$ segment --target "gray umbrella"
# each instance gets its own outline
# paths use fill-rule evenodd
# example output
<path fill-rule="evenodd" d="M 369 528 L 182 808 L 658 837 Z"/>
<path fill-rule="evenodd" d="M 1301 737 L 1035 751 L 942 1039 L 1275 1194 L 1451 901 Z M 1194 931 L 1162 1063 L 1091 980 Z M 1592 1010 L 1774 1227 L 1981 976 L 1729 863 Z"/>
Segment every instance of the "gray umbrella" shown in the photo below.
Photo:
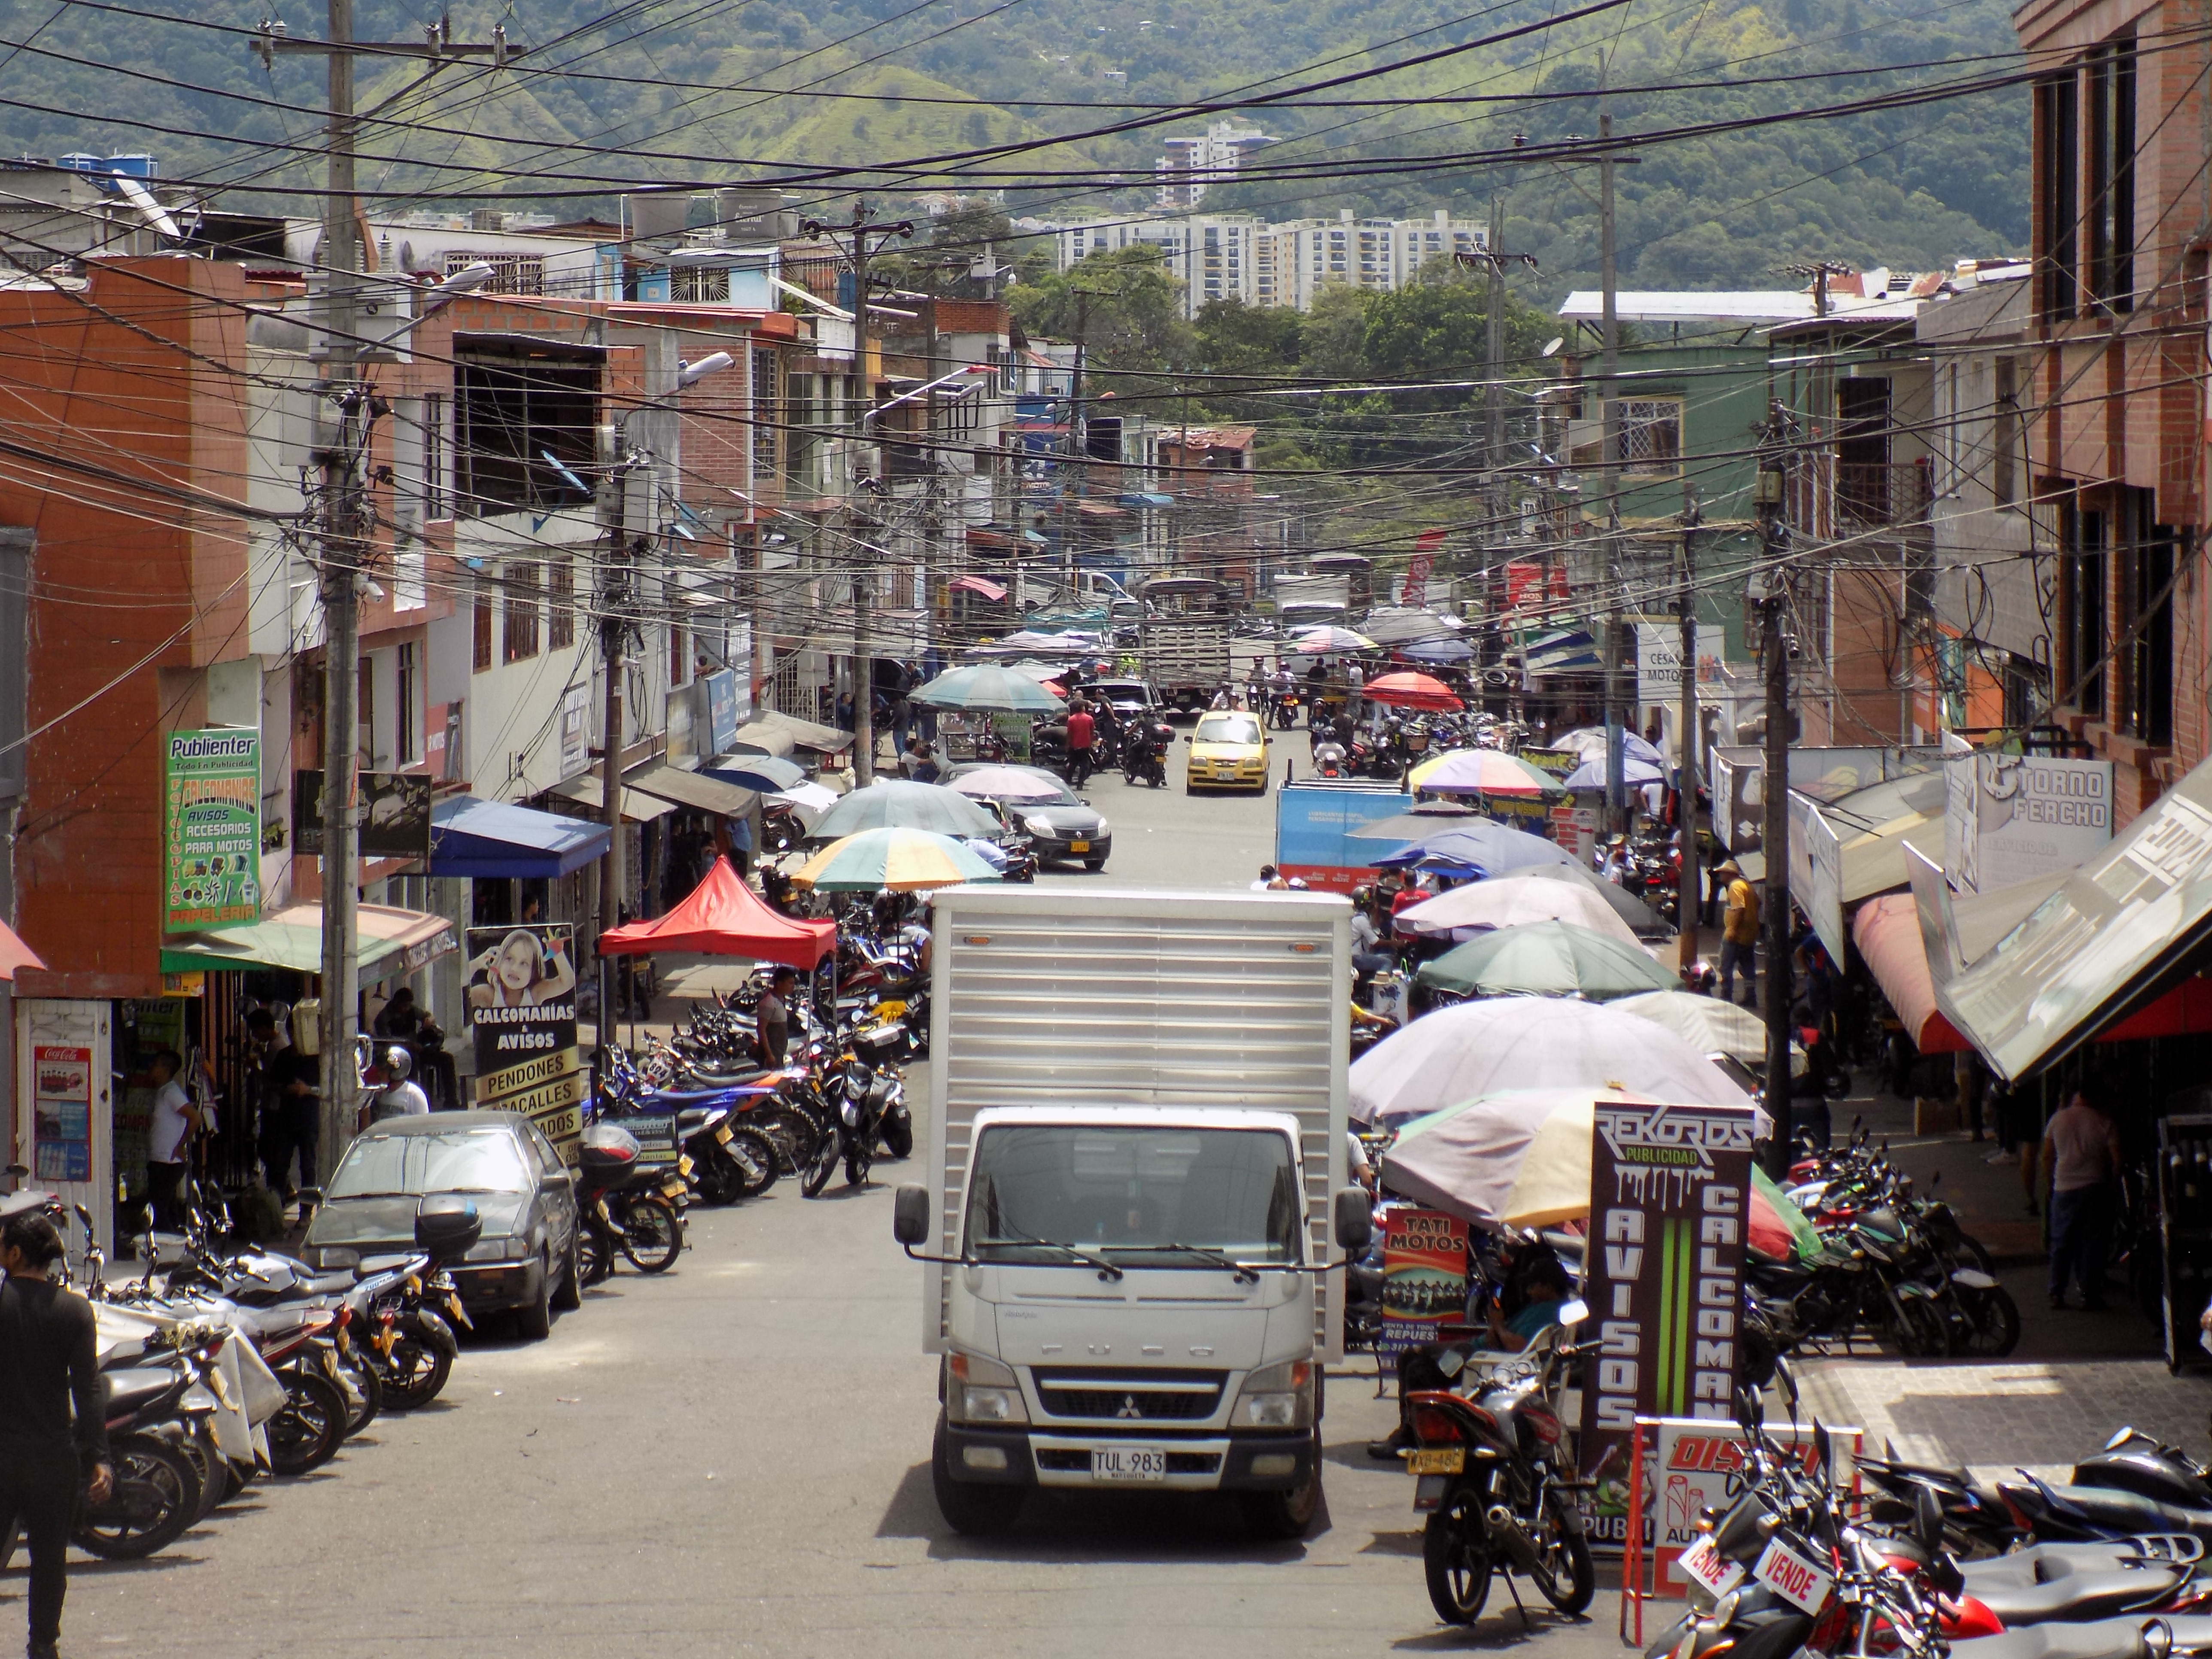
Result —
<path fill-rule="evenodd" d="M 1531 879 L 1571 882 L 1595 890 L 1638 937 L 1662 937 L 1673 931 L 1650 905 L 1617 884 L 1603 879 L 1577 864 L 1530 866 L 1492 876 L 1492 881 Z"/>
<path fill-rule="evenodd" d="M 865 830 L 888 828 L 905 828 L 956 836 L 994 836 L 1002 832 L 1002 827 L 987 809 L 957 791 L 939 785 L 902 781 L 882 781 L 846 794 L 822 818 L 811 833 L 812 841 L 828 842 Z"/>

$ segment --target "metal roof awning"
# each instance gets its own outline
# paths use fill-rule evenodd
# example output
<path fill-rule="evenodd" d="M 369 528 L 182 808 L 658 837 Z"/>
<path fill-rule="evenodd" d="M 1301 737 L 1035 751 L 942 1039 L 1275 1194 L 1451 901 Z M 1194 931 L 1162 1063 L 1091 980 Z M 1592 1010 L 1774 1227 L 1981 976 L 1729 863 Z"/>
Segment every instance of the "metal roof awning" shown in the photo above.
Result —
<path fill-rule="evenodd" d="M 636 791 L 692 809 L 723 816 L 740 816 L 749 811 L 757 798 L 755 793 L 721 779 L 697 772 L 690 772 L 659 763 L 625 775 L 625 792 Z"/>
<path fill-rule="evenodd" d="M 948 585 L 949 591 L 971 593 L 988 601 L 997 603 L 1006 601 L 1009 591 L 1002 585 L 977 575 L 969 574 L 953 579 Z"/>
<path fill-rule="evenodd" d="M 214 933 L 179 936 L 164 944 L 160 954 L 163 973 L 271 968 L 317 975 L 322 971 L 323 911 L 319 902 L 294 905 L 250 925 Z M 452 924 L 444 917 L 392 907 L 363 904 L 357 907 L 359 947 L 357 981 L 362 987 L 410 974 L 457 946 Z"/>
<path fill-rule="evenodd" d="M 428 872 L 433 876 L 487 878 L 553 878 L 570 873 L 603 855 L 611 836 L 605 826 L 574 817 L 462 795 L 439 803 L 434 811 Z"/>
<path fill-rule="evenodd" d="M 852 747 L 854 737 L 851 732 L 802 720 L 775 711 L 763 711 L 738 730 L 735 748 L 775 754 L 788 754 L 792 748 L 806 748 L 825 754 L 837 753 Z"/>
<path fill-rule="evenodd" d="M 622 791 L 621 809 L 623 818 L 634 823 L 648 823 L 677 810 L 677 803 L 630 787 L 627 779 Z M 550 795 L 577 804 L 596 812 L 603 811 L 605 796 L 599 773 L 592 770 L 565 782 L 547 792 Z"/>
<path fill-rule="evenodd" d="M 2055 1061 L 2188 979 L 2199 947 L 2212 935 L 2212 763 L 2194 769 L 1978 959 L 1936 983 L 1937 1004 L 2001 1077 L 2015 1081 Z"/>

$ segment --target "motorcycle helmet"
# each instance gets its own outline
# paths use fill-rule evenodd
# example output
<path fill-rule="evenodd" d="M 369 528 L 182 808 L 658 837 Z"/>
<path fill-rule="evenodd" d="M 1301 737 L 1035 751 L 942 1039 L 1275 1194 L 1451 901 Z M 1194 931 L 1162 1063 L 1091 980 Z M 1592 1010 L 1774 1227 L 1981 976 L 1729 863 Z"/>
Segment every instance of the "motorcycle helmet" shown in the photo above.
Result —
<path fill-rule="evenodd" d="M 406 1048 L 395 1045 L 386 1049 L 383 1056 L 383 1069 L 391 1083 L 395 1084 L 405 1082 L 411 1074 L 412 1055 Z"/>

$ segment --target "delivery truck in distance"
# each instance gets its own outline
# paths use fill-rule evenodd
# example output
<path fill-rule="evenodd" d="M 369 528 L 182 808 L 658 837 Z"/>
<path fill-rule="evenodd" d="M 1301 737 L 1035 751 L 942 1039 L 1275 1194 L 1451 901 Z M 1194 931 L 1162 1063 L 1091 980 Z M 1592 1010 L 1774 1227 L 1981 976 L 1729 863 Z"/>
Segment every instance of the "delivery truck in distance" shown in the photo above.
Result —
<path fill-rule="evenodd" d="M 941 1510 L 963 1532 L 1006 1528 L 1034 1488 L 1232 1492 L 1256 1534 L 1291 1538 L 1310 1526 L 1321 1497 L 1324 1364 L 1341 1356 L 1343 1257 L 1367 1243 L 1370 1212 L 1364 1191 L 1345 1187 L 1350 906 L 1334 896 L 1006 889 L 949 889 L 935 900 L 929 1182 L 898 1189 L 895 1234 L 923 1261 L 922 1339 L 941 1358 L 932 1480 Z"/>

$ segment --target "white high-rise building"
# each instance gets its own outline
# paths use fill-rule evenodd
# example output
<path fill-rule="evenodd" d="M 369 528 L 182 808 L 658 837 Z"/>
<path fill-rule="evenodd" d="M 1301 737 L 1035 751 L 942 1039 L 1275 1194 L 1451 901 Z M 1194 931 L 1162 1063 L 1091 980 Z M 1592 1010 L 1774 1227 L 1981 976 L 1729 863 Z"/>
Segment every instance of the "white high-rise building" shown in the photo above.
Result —
<path fill-rule="evenodd" d="M 1164 151 L 1156 162 L 1157 204 L 1161 210 L 1170 212 L 1198 206 L 1211 184 L 1224 182 L 1237 173 L 1244 156 L 1273 142 L 1259 129 L 1233 118 L 1209 124 L 1204 134 L 1165 138 Z"/>
<path fill-rule="evenodd" d="M 1188 215 L 1116 218 L 1034 228 L 1054 229 L 1056 269 L 1063 273 L 1091 253 L 1143 245 L 1161 248 L 1167 269 L 1182 283 L 1185 314 L 1193 316 L 1211 300 L 1235 298 L 1249 306 L 1310 309 L 1317 295 L 1332 285 L 1391 292 L 1417 279 L 1423 267 L 1486 247 L 1486 229 L 1475 222 L 1453 220 L 1447 210 L 1438 210 L 1427 219 L 1356 219 L 1347 211 L 1334 219 L 1309 219 L 1270 225 L 1253 216 Z"/>

